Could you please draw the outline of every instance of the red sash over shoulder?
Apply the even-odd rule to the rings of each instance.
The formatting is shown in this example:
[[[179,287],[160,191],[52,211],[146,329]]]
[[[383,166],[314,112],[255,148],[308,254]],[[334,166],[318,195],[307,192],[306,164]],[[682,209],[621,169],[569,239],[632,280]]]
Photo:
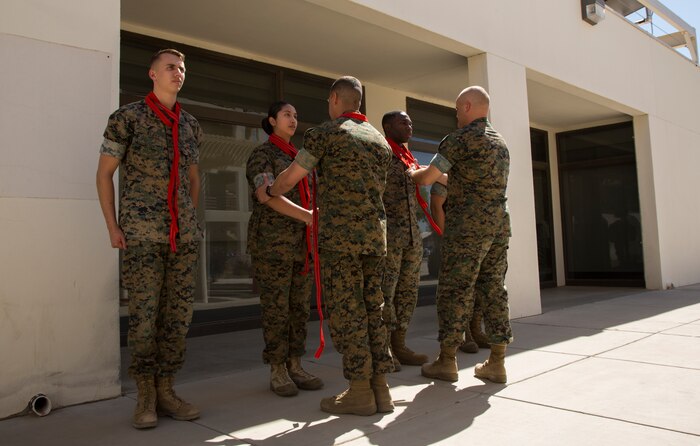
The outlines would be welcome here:
[[[403,144],[399,144],[389,138],[386,138],[396,157],[408,168],[412,166],[419,168],[420,166],[411,152]],[[416,184],[416,198],[433,230],[438,234],[442,236],[442,231],[433,220],[429,211],[427,204],[420,194],[420,187]]]
[[[178,225],[178,191],[180,182],[179,177],[179,165],[180,153],[178,144],[179,130],[179,123],[181,108],[178,102],[175,103],[175,111],[170,110],[162,104],[152,91],[145,97],[145,102],[150,108],[156,114],[166,127],[171,128],[173,144],[173,160],[170,172],[168,190],[168,204],[171,221],[169,236],[169,240],[172,252],[176,252],[176,237],[179,230]]]
[[[308,263],[309,255],[313,253],[314,259],[314,275],[316,291],[317,308],[320,322],[320,344],[315,354],[316,359],[320,357],[325,345],[325,341],[323,329],[323,314],[320,272],[320,264],[318,250],[318,217],[316,201],[316,189],[317,191],[315,172],[312,173],[313,185],[313,198],[311,197],[308,180],[308,177],[304,177],[298,184],[302,207],[312,210],[312,225],[306,228],[307,252],[305,268],[302,274],[308,273]],[[269,141],[293,159],[295,159],[298,151],[294,146],[273,133],[269,136]]]
[[[346,112],[341,115],[341,117],[345,117],[359,120],[364,122],[368,122],[368,120],[366,116],[360,113],[356,112]]]
[[[286,154],[293,160],[296,158],[298,151],[292,144],[287,142],[274,133],[269,136],[269,142]],[[311,209],[311,199],[308,178],[304,177],[298,184],[299,193],[302,207],[306,209]],[[304,270],[303,269],[302,274],[307,274],[309,270],[308,265],[309,257],[312,253],[312,247],[311,228],[307,226],[306,231],[307,253]]]

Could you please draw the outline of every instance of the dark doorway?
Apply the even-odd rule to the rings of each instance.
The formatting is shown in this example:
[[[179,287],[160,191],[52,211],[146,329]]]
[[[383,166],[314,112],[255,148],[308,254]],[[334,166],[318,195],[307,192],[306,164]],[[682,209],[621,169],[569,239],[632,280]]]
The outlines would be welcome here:
[[[559,162],[565,261],[566,285],[599,285],[644,286],[644,270],[641,237],[641,226],[633,129],[631,122],[557,134]]]

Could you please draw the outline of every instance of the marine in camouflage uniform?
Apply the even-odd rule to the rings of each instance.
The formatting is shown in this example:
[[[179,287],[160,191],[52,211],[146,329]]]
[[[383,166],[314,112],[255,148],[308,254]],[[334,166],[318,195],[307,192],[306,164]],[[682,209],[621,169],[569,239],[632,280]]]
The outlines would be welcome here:
[[[99,153],[121,159],[119,222],[128,243],[122,261],[122,282],[129,294],[129,322],[128,343],[133,355],[129,371],[131,375],[174,375],[183,366],[185,351],[185,336],[189,328],[193,312],[194,290],[199,248],[202,235],[190,194],[190,181],[187,171],[190,166],[198,164],[199,145],[203,135],[197,120],[182,110],[179,125],[179,147],[180,151],[178,205],[178,225],[177,252],[171,252],[168,238],[170,221],[167,199],[169,173],[173,155],[171,133],[143,100],[122,107],[110,116]]]
[[[324,298],[328,312],[332,340],[336,348],[343,356],[343,372],[346,379],[369,379],[373,374],[391,372],[393,367],[388,351],[386,327],[382,319],[383,295],[381,291],[382,270],[386,253],[386,216],[382,200],[390,154],[387,144],[382,135],[368,123],[344,116],[308,130],[304,136],[304,147],[297,156],[296,163],[308,170],[318,167],[319,246]]]
[[[124,249],[121,272],[122,283],[129,293],[129,319],[128,342],[132,357],[129,373],[137,381],[138,399],[133,425],[138,428],[153,427],[158,423],[155,412],[156,396],[159,411],[176,419],[189,420],[199,417],[199,409],[176,396],[172,386],[174,374],[183,366],[186,346],[185,339],[192,318],[195,282],[202,233],[196,214],[192,193],[199,190],[199,176],[197,168],[200,144],[203,138],[201,127],[193,116],[181,110],[175,101],[177,92],[184,81],[184,55],[174,50],[165,50],[154,55],[149,73],[154,81],[154,91],[147,98],[165,109],[155,92],[172,99],[180,113],[178,123],[179,156],[177,185],[178,231],[174,240],[176,248],[174,252],[170,242],[171,216],[168,201],[169,180],[174,157],[172,126],[166,126],[145,100],[122,106],[110,116],[104,134],[98,171],[98,193],[110,234],[113,247]],[[115,229],[112,176],[118,165],[120,171],[119,218]]]
[[[450,172],[448,187],[449,199],[446,203],[445,230],[442,247],[442,259],[438,282],[437,301],[440,326],[439,341],[446,346],[459,346],[468,321],[473,311],[475,288],[485,297],[484,319],[487,333],[492,344],[509,343],[512,339],[509,317],[508,299],[504,281],[507,265],[507,252],[510,233],[510,221],[506,205],[505,193],[509,168],[509,154],[505,142],[485,118],[477,120],[448,136],[441,142],[437,155],[431,163],[443,172]]]
[[[263,331],[265,342],[263,357],[264,363],[282,364],[291,356],[303,356],[305,352],[306,326],[308,319],[313,276],[313,269],[311,263],[307,264],[306,224],[281,214],[253,199],[253,209],[248,226],[248,251],[253,263],[253,274],[260,291]],[[246,175],[252,191],[264,183],[265,175],[276,176],[291,164],[292,159],[271,143],[267,142],[253,150],[247,162]],[[293,188],[284,195],[294,203],[301,205],[298,188]],[[308,271],[302,274],[307,267]]]
[[[480,348],[488,348],[489,344],[488,339],[482,331],[482,308],[483,297],[479,289],[475,289],[474,307],[471,318],[469,321],[469,328],[464,331],[464,340],[459,349],[464,352],[469,353],[477,353]],[[441,214],[442,226],[444,231],[444,204],[447,199],[447,186],[435,181],[431,188],[431,209],[434,218],[438,212]],[[435,249],[439,252],[441,251],[442,237],[434,232]]]
[[[253,275],[260,290],[260,299],[265,347],[263,353],[264,362],[280,368],[279,373],[284,377],[277,378],[277,369],[273,367],[271,382],[272,391],[282,396],[291,396],[297,394],[297,387],[313,391],[323,386],[322,381],[304,372],[297,378],[291,365],[300,367],[300,357],[304,355],[310,306],[310,298],[313,280],[313,264],[307,248],[306,225],[302,222],[284,215],[253,199],[253,210],[248,226],[248,249],[253,265]],[[273,178],[289,166],[293,159],[268,140],[252,152],[247,161],[246,174],[252,192],[265,183],[265,178]],[[299,189],[295,187],[284,195],[295,204],[302,206]],[[291,379],[284,369],[289,360]]]
[[[462,127],[444,138],[428,169],[437,168],[438,173],[450,173],[447,185],[449,199],[445,205],[445,228],[442,245],[442,259],[438,282],[437,305],[441,351],[440,357],[432,364],[423,365],[423,376],[451,381],[458,379],[454,352],[461,343],[474,307],[475,289],[483,296],[483,309],[486,332],[492,345],[491,357],[483,364],[477,365],[476,376],[505,383],[505,370],[503,366],[506,345],[512,341],[507,292],[504,283],[507,266],[507,250],[511,231],[505,196],[509,170],[509,154],[505,141],[493,128],[487,118],[489,101],[487,93],[480,87],[470,87],[462,92],[457,100],[457,118]],[[489,371],[496,365],[498,370],[485,376],[482,372],[485,365]]]
[[[417,212],[420,208],[416,196],[416,186],[406,173],[407,165],[394,153],[389,168],[383,200],[387,216],[387,252],[382,289],[385,301],[383,316],[391,336],[391,348],[395,369],[400,369],[401,364],[410,365],[420,365],[428,361],[428,356],[421,354],[417,354],[407,347],[405,343],[406,334],[417,302],[420,277],[420,271],[423,255],[423,245],[418,224]],[[412,122],[406,112],[397,111],[384,114],[382,125],[387,138],[399,145],[405,144],[412,135]]]
[[[393,371],[392,359],[389,353],[387,332],[382,317],[383,296],[381,290],[382,275],[386,250],[386,215],[382,200],[391,153],[385,138],[358,112],[362,93],[362,86],[356,78],[344,77],[337,80],[331,88],[329,100],[329,114],[332,120],[306,131],[304,138],[304,146],[289,169],[278,177],[270,189],[272,196],[289,189],[299,177],[316,167],[318,176],[319,244],[323,295],[328,313],[331,336],[335,347],[342,354],[343,374],[350,382],[350,388],[341,394],[321,401],[322,410],[332,413],[351,413],[362,415],[393,411],[393,405],[384,374]]]

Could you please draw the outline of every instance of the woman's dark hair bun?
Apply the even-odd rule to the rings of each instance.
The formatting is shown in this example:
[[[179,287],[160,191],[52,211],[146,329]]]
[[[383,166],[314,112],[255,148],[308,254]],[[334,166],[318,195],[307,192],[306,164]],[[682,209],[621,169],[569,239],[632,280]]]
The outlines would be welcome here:
[[[271,135],[273,132],[273,128],[269,121],[269,116],[262,119],[261,124],[262,129],[264,130],[266,134]]]

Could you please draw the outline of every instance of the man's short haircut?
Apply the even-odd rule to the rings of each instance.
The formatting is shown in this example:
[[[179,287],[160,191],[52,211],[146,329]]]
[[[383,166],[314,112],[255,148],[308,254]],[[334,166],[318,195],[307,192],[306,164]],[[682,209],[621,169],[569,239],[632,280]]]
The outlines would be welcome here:
[[[362,98],[362,84],[357,78],[350,76],[344,76],[337,79],[331,86],[331,93],[335,92],[341,100],[349,105],[354,105],[355,110],[359,108]]]
[[[385,113],[382,119],[382,127],[384,127],[400,116],[405,113],[404,111],[400,110],[394,110],[396,111],[392,111]]]
[[[185,55],[181,52],[175,49],[169,48],[165,49],[162,49],[153,54],[150,61],[150,67],[153,67],[154,63],[159,59],[162,54],[171,54],[176,56],[180,58],[180,59],[183,63],[185,60]]]

